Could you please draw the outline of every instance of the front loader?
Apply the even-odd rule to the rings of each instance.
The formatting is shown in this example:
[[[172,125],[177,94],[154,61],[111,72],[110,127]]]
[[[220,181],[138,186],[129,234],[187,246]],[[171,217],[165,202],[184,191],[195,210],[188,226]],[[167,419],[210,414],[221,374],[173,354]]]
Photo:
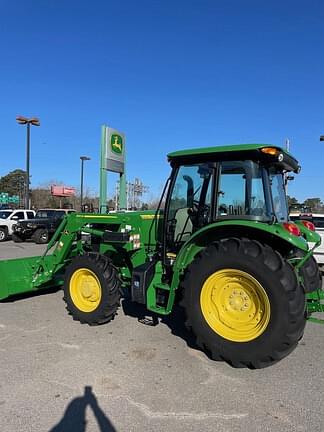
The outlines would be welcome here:
[[[291,171],[298,173],[300,169],[297,161],[287,151],[275,146],[252,144],[178,151],[168,155],[172,169],[156,211],[119,212],[106,214],[71,214],[64,219],[41,257],[0,261],[0,299],[53,286],[62,286],[67,309],[75,320],[92,325],[106,323],[116,315],[121,295],[125,290],[133,301],[145,305],[147,310],[162,315],[170,314],[177,303],[184,309],[186,326],[195,334],[197,345],[216,360],[224,360],[236,367],[260,368],[268,366],[287,356],[297,345],[303,334],[307,317],[316,320],[311,314],[324,311],[322,281],[313,253],[321,241],[312,224],[306,221],[292,223],[289,219],[285,190],[287,173]]]

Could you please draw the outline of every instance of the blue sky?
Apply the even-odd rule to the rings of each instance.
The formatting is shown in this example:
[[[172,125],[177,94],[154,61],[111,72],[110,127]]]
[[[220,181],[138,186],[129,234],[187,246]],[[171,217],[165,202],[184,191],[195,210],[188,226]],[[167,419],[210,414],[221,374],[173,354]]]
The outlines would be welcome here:
[[[289,187],[289,193],[301,200],[307,197],[319,197],[324,201],[324,143],[319,142],[319,135],[324,134],[324,5],[323,1],[205,0],[67,1],[42,0],[20,1],[0,0],[0,152],[0,177],[17,168],[25,168],[25,128],[16,124],[15,115],[38,116],[42,127],[33,127],[31,137],[31,171],[33,187],[54,180],[78,187],[80,180],[80,155],[90,156],[91,160],[85,164],[85,183],[94,194],[99,188],[99,156],[101,125],[106,124],[123,131],[127,138],[127,177],[131,180],[137,175],[151,188],[151,194],[157,195],[169,172],[166,156],[168,152],[184,148],[241,143],[271,143],[283,145],[287,136],[290,140],[292,152],[302,163],[302,172]],[[108,181],[111,194],[116,176],[111,175]]]

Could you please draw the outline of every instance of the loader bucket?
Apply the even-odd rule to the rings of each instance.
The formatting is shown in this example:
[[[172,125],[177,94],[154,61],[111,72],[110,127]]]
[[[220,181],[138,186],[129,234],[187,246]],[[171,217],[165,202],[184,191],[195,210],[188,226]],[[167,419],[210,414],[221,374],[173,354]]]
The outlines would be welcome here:
[[[4,299],[12,295],[24,293],[35,290],[33,283],[33,274],[41,257],[37,256],[35,257],[24,258],[7,260],[0,261],[0,300]]]

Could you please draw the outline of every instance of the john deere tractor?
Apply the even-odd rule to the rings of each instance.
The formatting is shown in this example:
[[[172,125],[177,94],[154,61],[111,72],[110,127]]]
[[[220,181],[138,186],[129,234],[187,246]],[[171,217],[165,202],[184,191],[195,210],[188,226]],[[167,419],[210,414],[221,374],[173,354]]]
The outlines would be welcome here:
[[[145,305],[148,311],[162,315],[170,314],[177,302],[184,309],[186,325],[196,337],[197,345],[208,352],[211,358],[226,361],[236,367],[261,368],[272,364],[288,355],[297,345],[303,334],[306,321],[313,313],[324,311],[322,286],[318,267],[313,257],[314,248],[320,244],[320,237],[315,233],[313,225],[307,221],[289,221],[285,188],[285,180],[289,171],[299,173],[299,164],[287,151],[275,146],[253,144],[222,147],[201,148],[175,152],[167,155],[172,169],[156,211],[124,212],[105,214],[71,214],[62,221],[43,256],[0,262],[1,281],[0,298],[53,286],[62,286],[67,309],[75,320],[92,325],[106,323],[116,315],[122,293],[128,292],[133,301]]]

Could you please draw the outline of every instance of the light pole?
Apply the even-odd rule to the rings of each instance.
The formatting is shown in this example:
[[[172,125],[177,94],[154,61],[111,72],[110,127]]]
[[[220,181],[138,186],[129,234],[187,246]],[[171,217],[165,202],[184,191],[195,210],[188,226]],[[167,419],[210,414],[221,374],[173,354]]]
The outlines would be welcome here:
[[[84,166],[84,161],[86,161],[92,159],[86,156],[80,156],[81,164],[81,173],[80,196],[80,208],[82,213],[83,197],[83,178]]]
[[[26,154],[26,184],[25,205],[25,209],[29,209],[29,191],[30,171],[30,125],[39,126],[40,126],[40,122],[38,118],[34,117],[30,118],[27,118],[23,116],[17,116],[16,119],[17,123],[23,125],[27,124],[27,133]]]

